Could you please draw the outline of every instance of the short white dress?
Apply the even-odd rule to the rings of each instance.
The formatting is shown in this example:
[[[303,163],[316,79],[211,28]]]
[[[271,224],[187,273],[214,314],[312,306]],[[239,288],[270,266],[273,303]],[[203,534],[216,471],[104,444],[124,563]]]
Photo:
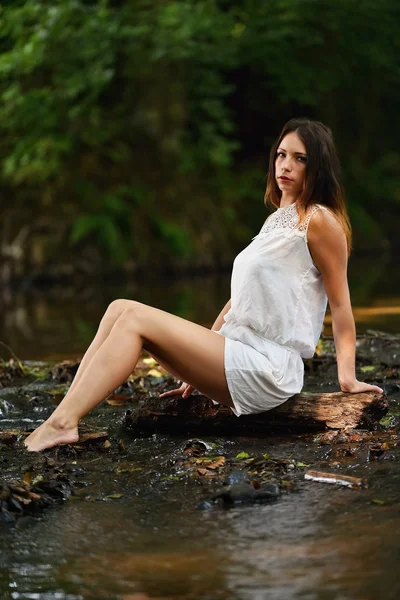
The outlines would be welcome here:
[[[263,412],[278,406],[302,389],[304,380],[304,364],[302,358],[312,358],[320,336],[327,305],[327,297],[321,274],[314,263],[308,248],[307,233],[311,217],[319,209],[329,210],[321,204],[311,206],[304,222],[300,226],[296,203],[278,209],[266,221],[260,231],[251,242],[234,260],[231,281],[231,308],[224,317],[225,323],[217,333],[225,337],[225,372],[228,386],[234,406],[233,411],[235,415]]]

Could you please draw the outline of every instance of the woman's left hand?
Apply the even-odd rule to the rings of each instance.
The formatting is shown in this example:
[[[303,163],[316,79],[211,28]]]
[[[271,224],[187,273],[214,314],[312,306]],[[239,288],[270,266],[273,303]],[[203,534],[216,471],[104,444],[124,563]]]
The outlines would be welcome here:
[[[342,384],[340,386],[342,392],[349,393],[372,392],[384,393],[384,390],[378,386],[369,384],[367,383],[361,382],[355,379],[352,383]]]

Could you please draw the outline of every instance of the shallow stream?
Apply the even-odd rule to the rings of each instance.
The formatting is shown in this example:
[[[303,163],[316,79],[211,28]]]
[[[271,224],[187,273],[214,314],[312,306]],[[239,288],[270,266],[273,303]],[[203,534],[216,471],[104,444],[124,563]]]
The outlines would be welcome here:
[[[262,439],[250,437],[210,437],[201,439],[212,446],[212,455],[225,457],[227,470],[248,468],[235,457],[245,451],[251,458],[266,455],[272,460],[294,465],[287,474],[290,487],[278,500],[264,504],[199,510],[198,505],[223,486],[224,472],[208,477],[193,476],[184,468],[185,449],[191,436],[154,435],[140,438],[121,428],[121,418],[127,407],[104,403],[85,419],[88,424],[109,431],[110,451],[93,450],[56,456],[77,486],[69,499],[42,512],[37,518],[21,518],[16,528],[0,527],[0,600],[85,600],[90,598],[113,600],[180,599],[207,600],[357,600],[398,599],[400,595],[398,568],[400,557],[400,447],[399,442],[400,382],[397,371],[391,379],[390,419],[373,434],[387,441],[388,450],[373,458],[362,441],[333,445],[319,443],[317,434],[267,434]],[[42,318],[39,305],[30,306],[18,325],[24,331],[23,319],[33,311],[37,318],[29,331],[18,337],[14,325],[5,329],[17,336],[4,338],[24,358],[65,358],[79,352],[93,329],[94,318],[81,319],[79,340],[71,331],[69,306],[77,306],[77,298],[69,297],[62,312],[62,301],[42,301]],[[41,400],[40,381],[26,386],[0,389],[0,400],[6,400],[13,408],[0,414],[0,430],[31,428],[51,413],[51,402]],[[355,489],[304,480],[307,468],[367,478],[368,488]],[[20,478],[30,467],[30,458],[2,448],[0,452],[1,479]],[[323,376],[308,375],[305,390],[337,391],[338,387],[333,371],[327,370]],[[214,306],[203,285],[205,320],[209,323]],[[62,398],[63,384],[53,384],[54,405]],[[214,294],[222,302],[225,290],[222,283]],[[189,319],[194,314],[189,302],[182,310]],[[382,328],[382,322],[370,322],[363,327]],[[105,291],[103,299],[115,292]],[[116,450],[121,439],[123,451]],[[28,402],[35,395],[40,401]]]

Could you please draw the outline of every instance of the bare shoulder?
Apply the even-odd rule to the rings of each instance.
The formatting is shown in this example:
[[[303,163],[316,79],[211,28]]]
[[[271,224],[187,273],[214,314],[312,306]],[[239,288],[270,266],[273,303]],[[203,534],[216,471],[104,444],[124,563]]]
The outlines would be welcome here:
[[[320,205],[321,209],[315,211],[309,223],[307,236],[309,244],[318,243],[325,241],[326,245],[332,245],[347,246],[346,237],[342,226],[333,211],[327,207]]]
[[[325,278],[329,275],[336,279],[341,274],[346,273],[348,255],[346,235],[339,221],[334,213],[328,209],[322,208],[315,211],[309,223],[307,238],[309,249],[314,262]]]

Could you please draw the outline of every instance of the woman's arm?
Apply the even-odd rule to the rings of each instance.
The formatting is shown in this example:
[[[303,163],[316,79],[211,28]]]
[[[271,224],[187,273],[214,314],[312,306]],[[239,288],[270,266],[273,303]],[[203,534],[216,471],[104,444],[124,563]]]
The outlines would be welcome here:
[[[216,319],[213,325],[212,324],[211,330],[216,331],[217,331],[221,328],[224,323],[225,322],[223,317],[224,317],[226,313],[230,310],[231,306],[231,300],[229,300],[224,307]]]
[[[335,344],[338,372],[338,376],[340,387],[343,392],[383,391],[380,387],[364,383],[357,380],[355,370],[356,336],[355,324],[352,312],[347,276],[347,246],[345,234],[335,217],[327,211],[318,209],[311,220],[308,229],[308,243],[311,254],[316,265],[322,275],[331,310],[334,340]]]

